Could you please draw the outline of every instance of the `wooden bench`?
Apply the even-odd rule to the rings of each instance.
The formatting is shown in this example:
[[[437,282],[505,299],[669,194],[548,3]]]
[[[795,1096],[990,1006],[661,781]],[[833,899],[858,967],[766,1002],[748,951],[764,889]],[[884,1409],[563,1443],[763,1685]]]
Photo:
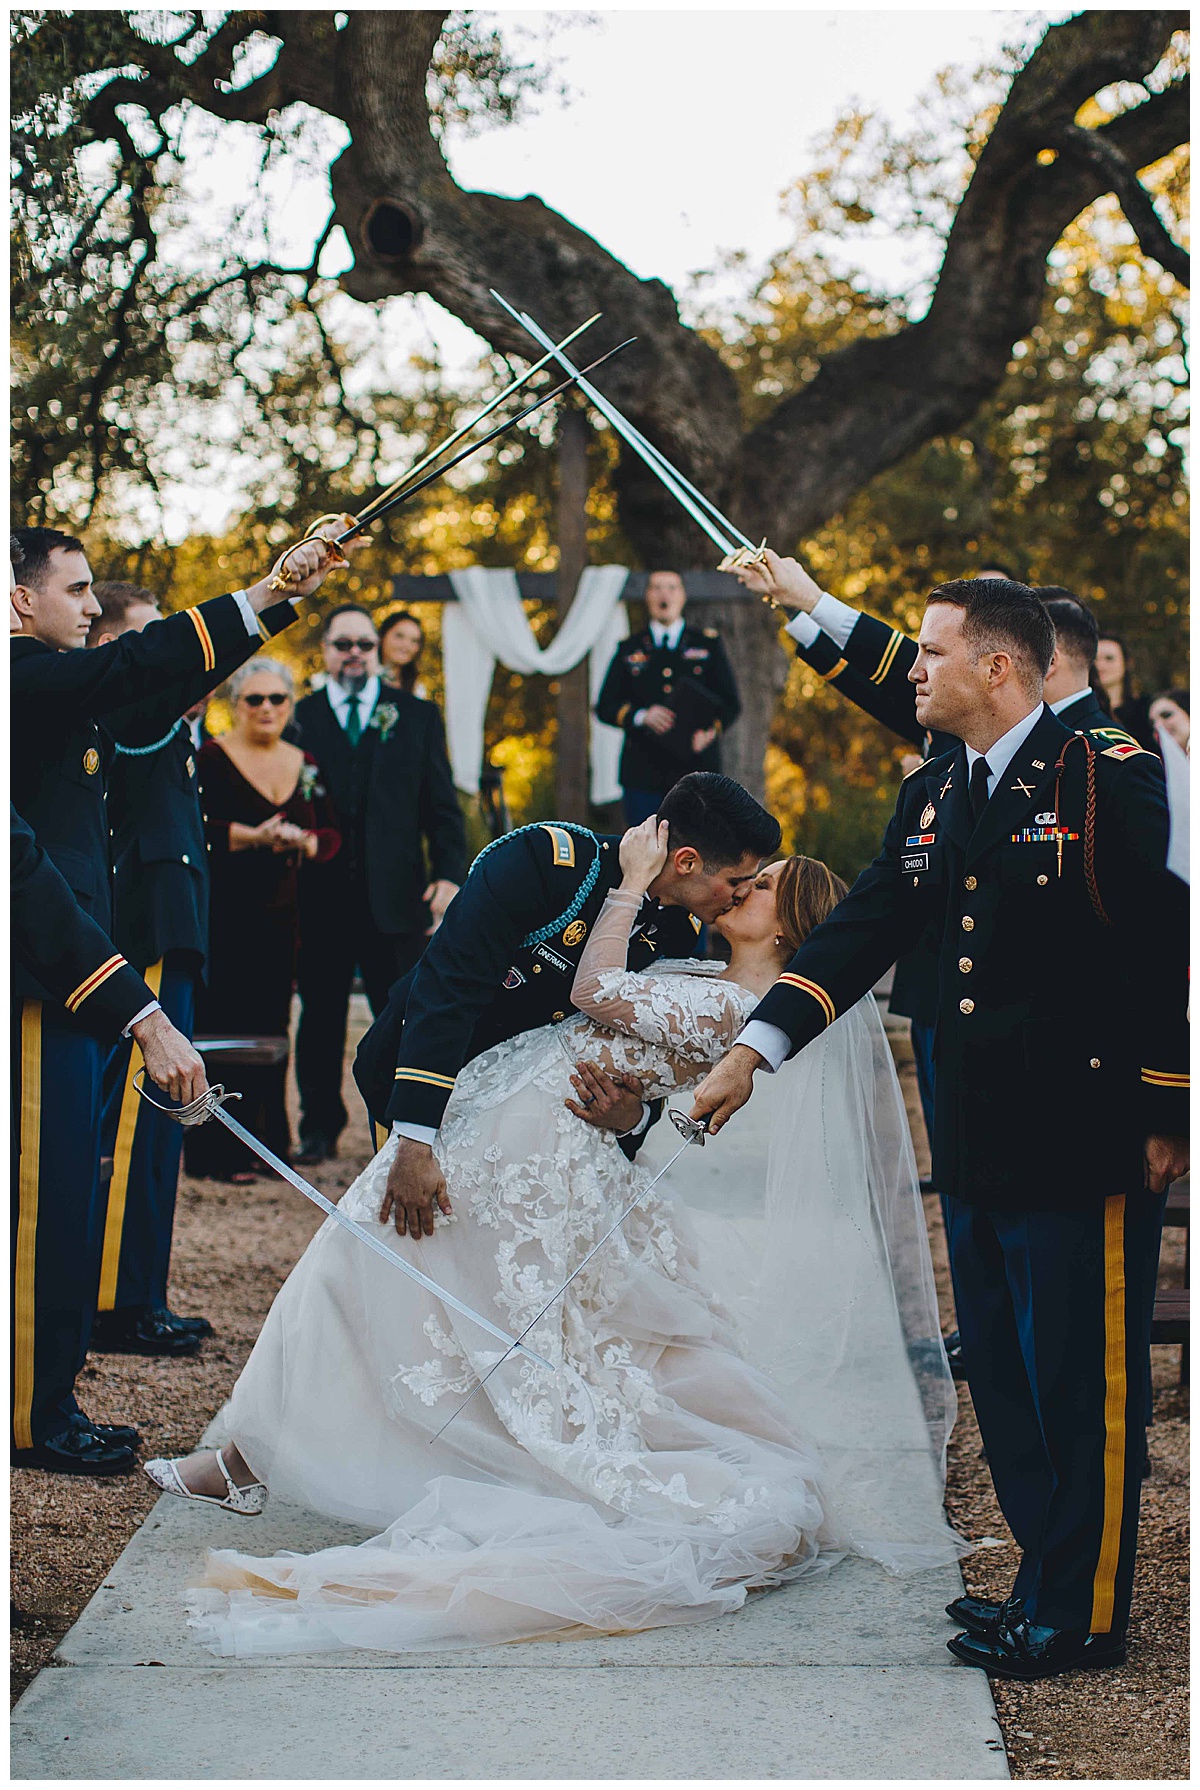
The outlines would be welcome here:
[[[1184,1286],[1180,1288],[1157,1287],[1152,1321],[1151,1344],[1177,1344],[1181,1346],[1180,1385],[1187,1386],[1190,1382],[1190,1187],[1186,1184],[1176,1184],[1169,1188],[1163,1226],[1187,1230],[1187,1242],[1185,1246]]]

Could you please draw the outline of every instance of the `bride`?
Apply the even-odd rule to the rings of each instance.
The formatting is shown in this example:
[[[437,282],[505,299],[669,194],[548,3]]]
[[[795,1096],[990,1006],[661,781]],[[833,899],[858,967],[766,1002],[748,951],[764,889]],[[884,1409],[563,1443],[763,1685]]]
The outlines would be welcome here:
[[[940,1515],[940,1479],[953,1404],[903,1103],[874,1001],[869,996],[776,1077],[766,1162],[732,1149],[721,1186],[741,1226],[690,1209],[667,1190],[687,1181],[694,1151],[648,1196],[529,1333],[528,1344],[554,1371],[516,1354],[479,1387],[503,1351],[480,1329],[401,1277],[328,1219],[280,1291],[224,1413],[225,1448],[146,1466],[161,1489],[255,1515],[276,1495],[380,1532],[364,1543],[267,1558],[216,1550],[190,1599],[191,1621],[214,1652],[241,1656],[354,1648],[429,1649],[676,1624],[740,1608],[750,1590],[780,1584],[856,1551],[900,1572],[953,1559],[964,1547]],[[824,866],[799,856],[767,867],[717,925],[729,962],[663,961],[641,975],[626,970],[629,931],[666,855],[666,831],[653,818],[621,841],[622,884],[608,896],[576,972],[573,1016],[487,1049],[459,1074],[436,1143],[450,1199],[432,1238],[397,1237],[386,1224],[387,1143],[345,1195],[341,1206],[461,1298],[517,1336],[651,1177],[606,1132],[580,1122],[566,1100],[578,1061],[637,1078],[648,1098],[677,1096],[724,1054],[783,965],[846,890]]]

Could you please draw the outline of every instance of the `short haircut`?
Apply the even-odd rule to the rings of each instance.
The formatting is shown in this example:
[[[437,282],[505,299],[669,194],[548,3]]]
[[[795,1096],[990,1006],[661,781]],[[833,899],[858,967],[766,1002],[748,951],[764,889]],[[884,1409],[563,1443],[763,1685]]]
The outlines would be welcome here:
[[[242,664],[230,677],[227,688],[230,702],[236,703],[246,683],[258,673],[267,673],[277,676],[285,686],[290,696],[294,698],[295,682],[291,668],[284,662],[270,658],[256,656]]]
[[[327,616],[321,631],[321,639],[328,639],[338,619],[348,615],[357,615],[365,618],[376,633],[374,618],[364,606],[348,602],[335,608]]]
[[[1054,626],[1057,644],[1065,656],[1090,668],[1095,658],[1099,637],[1099,627],[1091,611],[1075,596],[1063,587],[1037,587],[1036,594],[1041,598]]]
[[[1026,686],[1030,689],[1044,681],[1055,647],[1054,626],[1043,602],[1032,588],[1008,579],[955,580],[934,588],[926,603],[946,603],[964,610],[964,639],[977,655],[998,650],[1009,651]]]
[[[706,869],[712,871],[729,867],[749,854],[761,860],[778,850],[782,832],[778,823],[739,783],[717,772],[695,772],[685,775],[665,795],[659,805],[658,818],[669,823],[669,850],[691,845],[699,854]]]
[[[75,537],[55,529],[42,527],[23,527],[11,530],[10,545],[13,568],[19,584],[37,586],[48,570],[52,553],[56,550],[84,553],[83,543]]]
[[[93,586],[93,593],[101,608],[101,613],[93,622],[89,631],[88,642],[93,645],[100,635],[113,631],[124,623],[130,610],[136,607],[148,605],[160,608],[160,599],[152,590],[124,581],[100,581]]]

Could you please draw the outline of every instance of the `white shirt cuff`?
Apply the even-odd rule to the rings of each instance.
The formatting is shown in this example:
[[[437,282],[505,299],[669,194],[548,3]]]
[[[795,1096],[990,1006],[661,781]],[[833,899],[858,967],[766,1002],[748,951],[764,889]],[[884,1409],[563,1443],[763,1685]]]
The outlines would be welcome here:
[[[787,1059],[793,1042],[781,1029],[768,1023],[751,1019],[734,1042],[752,1048],[764,1059],[769,1072],[775,1073]]]
[[[823,632],[830,636],[840,648],[844,648],[859,617],[860,612],[827,593],[823,593],[811,613],[811,618]]]
[[[631,724],[636,727],[643,725],[647,709],[643,708],[634,712],[631,720]]]
[[[812,616],[799,610],[786,625],[785,632],[803,647],[811,647],[820,636],[821,629]]]
[[[432,1147],[436,1140],[438,1134],[436,1128],[408,1122],[394,1121],[392,1127],[392,1135],[404,1137],[427,1144]]]
[[[133,1016],[121,1033],[122,1038],[131,1036],[133,1027],[154,1012],[162,1010],[159,1001],[153,1000]]]
[[[261,638],[258,619],[244,590],[232,593],[248,631],[256,640]]]
[[[645,1131],[649,1124],[651,1116],[651,1106],[643,1101],[640,1118],[634,1127],[623,1133],[618,1133],[619,1137],[627,1138],[640,1137]]]

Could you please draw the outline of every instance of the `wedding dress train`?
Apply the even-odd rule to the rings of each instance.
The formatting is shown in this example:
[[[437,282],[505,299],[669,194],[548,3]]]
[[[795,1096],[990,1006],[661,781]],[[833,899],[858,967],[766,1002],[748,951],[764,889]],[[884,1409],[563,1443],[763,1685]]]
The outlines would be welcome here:
[[[327,1220],[280,1292],[224,1414],[229,1435],[272,1494],[381,1531],[366,1543],[269,1558],[213,1551],[188,1607],[201,1637],[215,1652],[243,1656],[346,1648],[439,1649],[583,1631],[607,1633],[684,1622],[737,1609],[750,1591],[826,1567],[849,1548],[901,1570],[954,1557],[961,1548],[937,1510],[937,1468],[950,1405],[923,1229],[899,1275],[884,1169],[823,1131],[806,1141],[796,1172],[833,1150],[838,1188],[816,1169],[806,1208],[844,1201],[843,1171],[877,1180],[856,1190],[844,1217],[815,1221],[814,1246],[842,1257],[814,1275],[781,1162],[758,1169],[771,1261],[756,1286],[738,1233],[681,1202],[691,1151],[569,1286],[527,1338],[555,1371],[514,1355],[435,1441],[433,1437],[502,1352],[484,1330],[444,1308]],[[728,1049],[756,1000],[705,963],[665,962],[642,976],[611,968],[594,977],[582,1015],[499,1044],[459,1074],[435,1147],[456,1212],[427,1239],[400,1238],[377,1220],[394,1146],[388,1142],[343,1198],[343,1207],[470,1304],[518,1335],[650,1177],[614,1140],[566,1111],[570,1065],[583,1058],[631,1070],[654,1095],[675,1096]],[[833,1062],[849,1103],[859,1096],[895,1113],[899,1096],[872,1002],[838,1020],[861,1075]],[[814,1111],[799,1087],[814,1065],[773,1078],[787,1093],[771,1138],[789,1152]],[[874,1380],[851,1413],[840,1382],[846,1366]],[[627,935],[629,915],[612,896],[596,928]],[[871,1150],[894,1146],[867,1114]],[[847,1345],[846,1303],[866,1344]],[[732,1134],[727,1156],[731,1189],[741,1168]]]

